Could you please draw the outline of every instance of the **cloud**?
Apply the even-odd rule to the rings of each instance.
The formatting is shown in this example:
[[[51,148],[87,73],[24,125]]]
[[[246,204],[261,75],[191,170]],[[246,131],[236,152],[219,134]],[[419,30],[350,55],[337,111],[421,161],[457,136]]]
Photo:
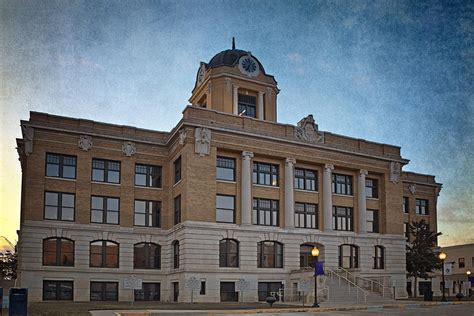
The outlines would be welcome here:
[[[296,53],[291,53],[288,55],[288,59],[293,62],[296,63],[301,63],[303,62],[303,58],[301,54],[294,52]]]

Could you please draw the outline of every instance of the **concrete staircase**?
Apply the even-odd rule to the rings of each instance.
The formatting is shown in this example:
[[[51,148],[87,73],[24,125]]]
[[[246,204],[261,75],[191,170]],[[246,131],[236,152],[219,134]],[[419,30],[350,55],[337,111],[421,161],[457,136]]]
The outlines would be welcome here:
[[[363,289],[358,289],[354,286],[343,279],[339,279],[336,277],[327,276],[326,285],[329,289],[329,295],[328,299],[323,303],[338,303],[357,304],[355,303],[363,304],[376,305],[390,303],[394,302],[394,300],[388,298],[386,294],[385,298],[380,294],[375,292],[365,291],[365,293]]]

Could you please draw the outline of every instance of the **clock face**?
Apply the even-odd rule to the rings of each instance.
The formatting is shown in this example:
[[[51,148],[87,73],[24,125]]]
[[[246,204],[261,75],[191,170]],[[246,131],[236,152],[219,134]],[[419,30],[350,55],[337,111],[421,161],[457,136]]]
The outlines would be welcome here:
[[[242,56],[239,61],[239,68],[242,73],[248,76],[252,77],[256,77],[259,73],[259,68],[258,63],[252,56],[248,55],[244,56]]]
[[[202,65],[199,70],[198,73],[197,80],[198,84],[200,84],[204,81],[205,73],[205,67],[206,66]]]

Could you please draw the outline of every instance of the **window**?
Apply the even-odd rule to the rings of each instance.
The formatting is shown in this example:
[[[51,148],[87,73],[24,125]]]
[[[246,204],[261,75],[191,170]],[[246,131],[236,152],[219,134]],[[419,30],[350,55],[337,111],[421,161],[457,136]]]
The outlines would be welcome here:
[[[175,196],[174,203],[174,223],[175,225],[181,222],[181,197],[180,195],[176,197]]]
[[[161,269],[161,246],[154,243],[138,243],[134,245],[134,269]]]
[[[278,172],[279,168],[278,165],[263,163],[257,162],[253,162],[253,183],[255,184],[271,186],[278,186]]]
[[[332,177],[333,178],[332,183],[332,189],[333,193],[345,195],[352,195],[352,176],[343,175],[339,174],[333,174]]]
[[[142,289],[139,290],[135,289],[134,291],[134,295],[135,301],[160,301],[160,283],[142,283]]]
[[[114,161],[99,159],[92,159],[92,181],[104,182],[111,183],[120,183],[120,161]]]
[[[232,158],[222,157],[217,157],[216,170],[216,179],[221,180],[231,181],[235,181],[235,164],[236,160]]]
[[[162,167],[158,166],[139,164],[135,164],[135,186],[143,186],[150,187],[161,188],[162,184]]]
[[[359,264],[358,259],[358,254],[359,250],[357,246],[353,245],[344,244],[339,246],[339,266],[345,268],[358,268]]]
[[[336,230],[349,231],[353,231],[353,209],[348,207],[344,207],[334,206],[333,209],[333,229]]]
[[[278,200],[257,199],[253,199],[253,204],[252,223],[255,225],[274,226],[278,226],[279,221],[278,210]]]
[[[367,223],[366,228],[367,232],[372,233],[379,233],[379,214],[378,210],[371,210],[367,209],[366,215],[366,219]]]
[[[427,215],[429,214],[428,209],[428,200],[422,199],[416,199],[416,213],[420,215]]]
[[[73,301],[73,281],[65,281],[47,280],[43,280],[43,301],[50,300],[58,300]]]
[[[461,257],[463,258],[458,258],[459,269],[460,268],[464,268],[465,266],[465,258]]]
[[[403,206],[402,204],[403,212],[405,213],[409,213],[409,198],[407,197],[403,197]]]
[[[90,243],[90,267],[95,267],[118,268],[119,266],[119,244],[112,241],[106,240],[99,240]]]
[[[173,166],[174,164],[174,182],[175,184],[179,182],[181,179],[181,157],[179,157],[174,161]]]
[[[235,282],[220,282],[220,294],[221,302],[237,302],[238,300],[238,292],[235,291]]]
[[[75,205],[75,195],[69,193],[49,192],[45,192],[44,217],[45,219],[67,221],[74,221]]]
[[[410,236],[409,223],[406,223],[405,221],[404,226],[404,234],[407,241],[410,241]]]
[[[180,254],[179,241],[175,240],[172,245],[173,249],[173,267],[174,269],[178,269],[180,264],[179,256]]]
[[[315,262],[317,262],[317,257],[312,256],[311,252],[314,247],[314,246],[306,244],[302,244],[301,246],[300,244],[300,268],[310,267],[314,267],[315,266]]]
[[[376,269],[384,269],[384,261],[385,251],[384,247],[380,246],[375,246],[374,249],[374,258],[373,268]]]
[[[137,226],[156,227],[160,227],[160,220],[161,202],[157,201],[149,201],[135,200],[134,221],[134,225]]]
[[[56,154],[46,153],[46,170],[45,174],[49,177],[54,177],[72,179],[76,179],[76,157],[74,156]]]
[[[119,224],[119,198],[106,197],[92,196],[91,199],[91,223],[117,224]]]
[[[179,294],[179,282],[172,282],[173,292],[173,300],[174,302],[178,302]]]
[[[238,94],[238,111],[239,115],[247,116],[249,117],[256,118],[256,97],[247,95]]]
[[[206,293],[206,281],[202,280],[201,283],[200,291],[200,295],[205,295]]]
[[[43,240],[43,266],[74,266],[74,241],[64,238],[51,237]]]
[[[317,172],[312,170],[305,169],[295,168],[295,172],[294,187],[296,189],[312,191],[317,191]]]
[[[118,301],[118,282],[90,282],[90,301]]]
[[[218,222],[231,223],[235,223],[235,197],[233,196],[221,195],[217,195],[216,198],[216,221]]]
[[[283,294],[284,287],[283,283],[279,282],[258,282],[258,300],[261,301],[265,301],[267,297],[271,296],[275,297],[277,301],[281,298],[280,297],[277,293],[281,293]]]
[[[257,245],[258,268],[283,268],[283,244],[273,241],[261,241]]]
[[[366,185],[365,189],[366,197],[371,198],[378,198],[378,181],[374,179],[366,179]]]
[[[222,239],[219,243],[219,267],[239,267],[239,241],[232,239]]]
[[[306,203],[300,203],[296,202],[294,207],[295,215],[295,227],[304,228],[318,228],[318,205],[314,204]]]

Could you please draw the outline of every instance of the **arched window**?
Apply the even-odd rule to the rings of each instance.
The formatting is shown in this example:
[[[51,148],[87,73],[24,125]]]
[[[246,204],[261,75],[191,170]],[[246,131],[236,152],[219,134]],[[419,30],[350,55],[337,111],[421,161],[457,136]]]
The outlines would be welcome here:
[[[222,239],[219,243],[219,257],[220,267],[239,267],[239,241],[232,239]]]
[[[180,268],[179,267],[180,264],[179,259],[179,250],[180,252],[179,245],[179,241],[175,240],[172,245],[173,247],[173,265],[174,269]]]
[[[355,245],[344,244],[339,246],[339,266],[345,268],[358,268],[359,266],[359,262],[358,258],[359,254],[359,248]]]
[[[48,266],[74,266],[74,241],[66,238],[52,237],[43,240],[43,265]]]
[[[300,266],[301,268],[308,267],[314,267],[315,263],[316,261],[317,263],[317,257],[313,257],[311,253],[311,252],[314,247],[314,246],[307,244],[304,244],[300,245]]]
[[[161,269],[161,246],[154,243],[138,243],[134,245],[134,269]]]
[[[374,263],[373,268],[376,269],[384,269],[384,264],[385,250],[383,246],[375,246],[374,249],[374,255],[373,260],[374,258]]]
[[[108,240],[98,240],[90,243],[90,267],[96,267],[119,268],[119,244],[115,242]]]
[[[283,244],[275,241],[262,241],[257,244],[257,248],[258,266],[260,268],[283,268]]]

